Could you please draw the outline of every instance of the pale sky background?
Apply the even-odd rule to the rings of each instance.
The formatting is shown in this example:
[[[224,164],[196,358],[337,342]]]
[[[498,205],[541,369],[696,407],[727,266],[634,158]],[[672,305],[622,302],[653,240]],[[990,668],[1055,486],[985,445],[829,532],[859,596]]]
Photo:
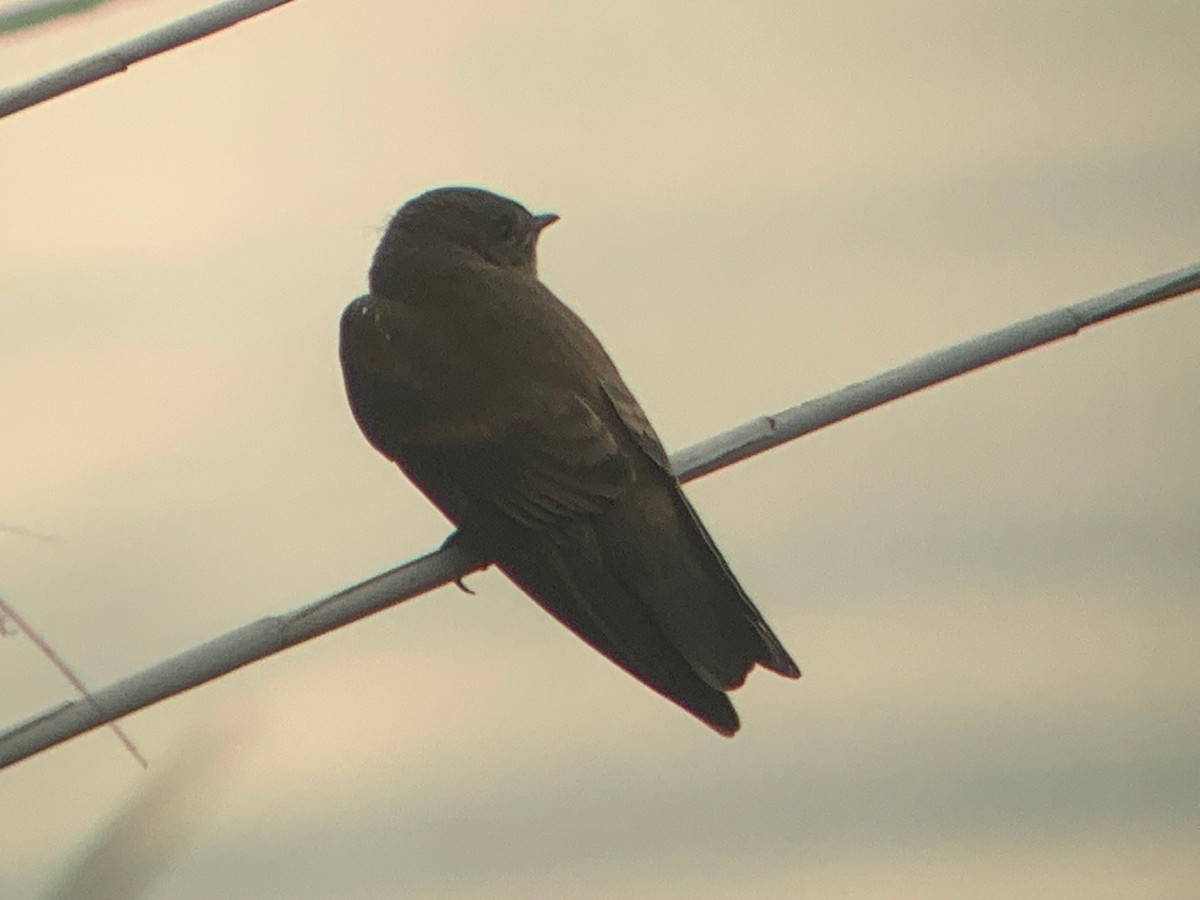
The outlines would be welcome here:
[[[0,523],[55,536],[52,544],[0,532],[0,595],[21,609],[96,688],[245,622],[302,604],[434,548],[450,530],[441,516],[359,435],[344,401],[336,357],[336,318],[358,292],[382,225],[404,199],[440,183],[477,183],[563,217],[541,242],[541,275],[604,339],[671,449],[819,394],[946,344],[1200,259],[1200,5],[1193,2],[1064,3],[362,3],[304,0],[0,122]],[[862,416],[691,485],[689,491],[734,568],[806,674],[798,683],[757,672],[735,696],[743,732],[725,741],[594,653],[493,572],[470,578],[476,597],[446,588],[131,717],[124,724],[155,765],[143,774],[103,729],[0,773],[0,897],[33,897],[132,804],[159,839],[181,818],[193,827],[177,848],[145,850],[169,865],[148,898],[259,898],[1194,897],[1200,878],[1200,296],[1153,308]],[[0,83],[17,82],[205,5],[145,0],[0,42]],[[25,639],[0,639],[0,726],[16,722],[72,695]]]

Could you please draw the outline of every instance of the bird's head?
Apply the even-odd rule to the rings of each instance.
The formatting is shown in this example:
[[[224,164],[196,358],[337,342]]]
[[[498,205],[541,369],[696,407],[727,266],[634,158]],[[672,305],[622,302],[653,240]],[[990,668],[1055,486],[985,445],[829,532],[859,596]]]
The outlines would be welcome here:
[[[518,203],[482,189],[463,187],[444,187],[431,190],[405,203],[393,217],[376,252],[372,267],[372,282],[390,262],[411,253],[439,245],[446,245],[467,250],[500,267],[523,270],[536,276],[536,244],[540,231],[560,218],[552,213],[534,215]]]

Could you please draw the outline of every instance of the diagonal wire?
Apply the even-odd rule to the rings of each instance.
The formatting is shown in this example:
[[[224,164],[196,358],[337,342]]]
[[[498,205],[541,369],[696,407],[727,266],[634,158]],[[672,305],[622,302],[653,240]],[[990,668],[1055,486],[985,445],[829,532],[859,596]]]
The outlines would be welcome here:
[[[90,699],[65,703],[0,733],[0,769],[77,735],[268,656],[453,581],[486,565],[452,544],[330,596],[281,615],[267,617],[214,638],[93,693]],[[1200,262],[1196,264],[1018,322],[934,352],[873,377],[770,416],[761,417],[675,454],[671,461],[683,481],[696,478],[887,402],[1019,353],[1073,335],[1086,326],[1200,289]]]
[[[4,117],[127,69],[132,64],[207,36],[286,3],[292,0],[228,0],[93,55],[87,57],[26,82],[0,90],[0,118]]]
[[[684,449],[673,456],[673,463],[683,482],[708,474],[788,441],[867,410],[1014,355],[1078,333],[1082,328],[1200,289],[1200,262],[1108,292],[1097,297],[1040,314],[917,358],[905,364],[771,416],[765,416]]]

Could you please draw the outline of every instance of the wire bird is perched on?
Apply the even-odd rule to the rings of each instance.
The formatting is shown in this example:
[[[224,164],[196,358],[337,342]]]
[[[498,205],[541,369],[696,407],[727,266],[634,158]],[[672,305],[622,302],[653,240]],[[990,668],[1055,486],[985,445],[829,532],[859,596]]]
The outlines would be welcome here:
[[[740,586],[680,488],[654,429],[593,333],[537,279],[535,246],[541,230],[558,219],[554,214],[534,215],[513,201],[476,188],[440,188],[405,203],[391,221],[372,261],[368,294],[350,303],[341,319],[341,360],[351,408],[368,441],[399,466],[459,529],[457,538],[482,559],[490,559],[559,621],[636,677],[725,735],[736,733],[740,721],[725,691],[739,687],[755,663],[792,678],[800,671]]]

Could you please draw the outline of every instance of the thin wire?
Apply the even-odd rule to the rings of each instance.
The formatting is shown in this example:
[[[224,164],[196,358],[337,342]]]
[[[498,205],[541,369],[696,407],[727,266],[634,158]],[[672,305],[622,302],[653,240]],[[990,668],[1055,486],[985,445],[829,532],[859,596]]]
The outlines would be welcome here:
[[[0,119],[103,78],[125,71],[132,64],[202,38],[291,1],[287,0],[229,0],[122,43],[105,51],[89,56],[24,83],[0,90]]]

